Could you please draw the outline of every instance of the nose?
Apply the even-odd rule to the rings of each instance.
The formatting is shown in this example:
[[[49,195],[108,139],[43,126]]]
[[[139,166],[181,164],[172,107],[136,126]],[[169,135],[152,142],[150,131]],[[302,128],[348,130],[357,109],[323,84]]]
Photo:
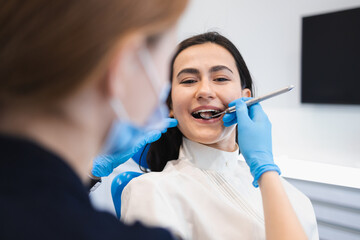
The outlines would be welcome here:
[[[195,97],[199,100],[202,99],[211,99],[215,98],[215,94],[214,90],[211,85],[210,81],[207,79],[202,79],[199,84],[198,87]]]

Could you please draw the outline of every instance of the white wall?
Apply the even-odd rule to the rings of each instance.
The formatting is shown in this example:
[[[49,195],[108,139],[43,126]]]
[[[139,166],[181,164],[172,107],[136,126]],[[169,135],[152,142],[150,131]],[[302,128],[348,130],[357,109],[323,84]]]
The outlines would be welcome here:
[[[296,159],[322,162],[360,168],[360,106],[330,105],[300,104],[301,36],[301,17],[306,16],[358,7],[360,7],[360,0],[229,0],[192,0],[184,16],[180,21],[178,35],[179,41],[189,36],[211,30],[216,30],[228,37],[240,50],[254,78],[257,96],[288,85],[293,84],[297,87],[291,92],[268,101],[262,104],[269,116],[273,124],[273,146],[275,155],[281,157],[285,156]]]

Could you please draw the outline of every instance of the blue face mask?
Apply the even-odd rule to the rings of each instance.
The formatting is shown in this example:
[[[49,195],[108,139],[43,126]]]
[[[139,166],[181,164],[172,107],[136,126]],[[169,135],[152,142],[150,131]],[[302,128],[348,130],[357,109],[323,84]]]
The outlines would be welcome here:
[[[158,105],[143,126],[137,126],[130,121],[126,110],[120,100],[112,99],[111,105],[118,118],[113,124],[108,135],[102,150],[102,154],[109,155],[117,153],[118,154],[122,152],[127,151],[138,144],[144,137],[147,132],[154,130],[164,130],[166,126],[165,120],[169,113],[165,101],[169,93],[170,85],[168,84],[159,92],[155,90],[160,88],[156,85],[159,85],[157,73],[150,55],[146,49],[143,49],[139,54],[139,58],[149,79],[154,90],[159,97],[158,101]]]

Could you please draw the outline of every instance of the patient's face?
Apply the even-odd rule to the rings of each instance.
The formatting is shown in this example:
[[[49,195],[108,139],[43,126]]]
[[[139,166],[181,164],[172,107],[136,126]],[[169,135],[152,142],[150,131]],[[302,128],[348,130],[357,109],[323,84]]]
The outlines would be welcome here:
[[[172,108],[174,116],[179,122],[178,126],[183,135],[189,139],[206,145],[227,151],[232,151],[236,149],[235,138],[235,126],[227,127],[223,125],[222,117],[207,120],[200,117],[197,111],[210,111],[205,114],[212,114],[212,111],[221,111],[225,110],[230,102],[241,97],[248,97],[251,95],[250,90],[241,88],[240,78],[235,61],[231,54],[225,48],[213,43],[206,43],[199,45],[191,46],[180,53],[175,60],[173,68],[172,91]]]

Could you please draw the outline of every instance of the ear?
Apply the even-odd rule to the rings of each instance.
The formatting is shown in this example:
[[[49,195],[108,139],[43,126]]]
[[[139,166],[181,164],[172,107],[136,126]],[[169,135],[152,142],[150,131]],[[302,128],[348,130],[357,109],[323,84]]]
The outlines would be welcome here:
[[[175,117],[174,114],[173,107],[173,103],[171,97],[172,96],[171,92],[172,88],[170,91],[170,101],[169,99],[165,102],[168,104],[169,108],[169,116],[170,118],[174,118]]]
[[[246,88],[242,90],[242,97],[251,97],[251,93],[250,89]]]
[[[128,35],[122,38],[119,42],[114,48],[112,55],[111,55],[105,82],[105,89],[107,94],[109,98],[120,97],[126,97],[126,81],[133,78],[139,71],[140,66],[138,62],[137,51],[144,45],[145,39],[143,35],[138,32],[128,34]]]

